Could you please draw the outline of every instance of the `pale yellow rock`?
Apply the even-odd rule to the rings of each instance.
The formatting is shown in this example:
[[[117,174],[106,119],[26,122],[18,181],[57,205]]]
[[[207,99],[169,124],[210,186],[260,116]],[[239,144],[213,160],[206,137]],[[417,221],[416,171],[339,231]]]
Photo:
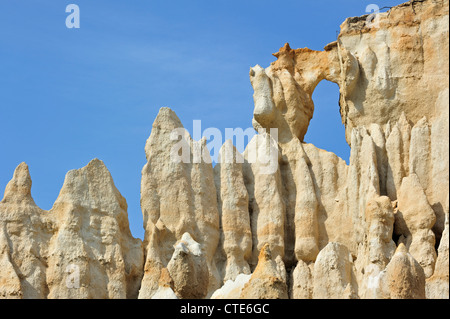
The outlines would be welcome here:
[[[430,134],[431,144],[431,172],[428,177],[429,185],[427,196],[429,202],[436,214],[436,222],[433,228],[438,239],[440,239],[440,235],[443,231],[445,226],[445,213],[446,199],[448,202],[449,184],[449,97],[449,88],[441,92],[435,105],[436,112],[437,116],[432,125]]]
[[[255,66],[249,70],[255,106],[252,123],[258,133],[249,143],[241,159],[237,152],[230,163],[221,161],[213,168],[205,139],[193,141],[173,111],[162,107],[155,121],[145,148],[147,162],[142,170],[141,201],[145,232],[144,243],[132,237],[129,230],[126,202],[115,187],[111,177],[101,161],[93,160],[87,167],[69,172],[59,196],[50,212],[42,211],[31,198],[31,180],[26,164],[19,164],[0,204],[0,298],[137,298],[160,298],[288,298],[349,298],[425,298],[425,291],[428,298],[448,298],[448,229],[447,225],[449,181],[448,0],[408,1],[376,16],[372,22],[367,16],[349,18],[343,23],[337,41],[328,44],[323,51],[292,49],[286,43],[274,56],[278,59],[266,68]],[[348,165],[333,153],[322,150],[303,140],[314,113],[313,92],[322,79],[339,85],[339,110],[351,151]],[[392,231],[393,214],[395,218],[394,238],[399,246],[395,255]],[[230,141],[221,150],[235,150]],[[437,255],[434,243],[440,243]]]
[[[443,105],[448,87],[448,1],[436,2],[426,0],[397,6],[385,13],[377,14],[377,24],[367,23],[367,16],[347,19],[341,26],[341,32],[337,41],[326,46],[325,51],[313,51],[305,48],[293,50],[287,44],[276,53],[277,61],[265,69],[258,66],[251,69],[250,76],[254,91],[255,106],[253,123],[255,128],[279,128],[281,152],[287,153],[283,144],[287,144],[296,137],[302,140],[314,108],[311,96],[317,83],[324,79],[335,82],[339,85],[341,96],[340,102],[342,121],[346,127],[347,140],[354,150],[353,140],[355,128],[364,139],[364,129],[371,138],[376,156],[379,195],[387,195],[394,201],[403,177],[408,176],[411,168],[419,177],[429,200],[438,218],[434,231],[439,238],[443,228],[442,202],[445,198],[441,189],[448,190],[448,156],[444,155],[448,125],[448,111],[437,105]],[[350,203],[349,211],[358,212],[353,219],[357,219],[364,214],[366,194],[358,194],[355,175],[351,171],[348,185],[353,196],[359,195],[358,204]],[[287,220],[292,221],[292,202],[294,197],[288,190],[286,195],[287,201]],[[285,260],[292,264],[291,251],[292,240],[285,240],[286,252]],[[361,242],[362,230],[357,220],[355,227],[357,242]],[[292,222],[286,228],[285,238],[292,238]],[[424,116],[430,127],[421,129]],[[430,142],[433,130],[443,142],[436,138]],[[295,166],[291,156],[285,166]],[[432,182],[432,170],[437,177],[438,183]],[[356,166],[357,155],[349,166]],[[283,178],[289,174],[281,168]],[[286,185],[296,184],[286,179]],[[416,127],[411,133],[411,124]],[[391,133],[391,122],[395,129]],[[437,107],[423,107],[431,104]],[[348,246],[354,252],[353,245]]]
[[[280,263],[281,259],[278,259],[278,262],[274,260],[273,256],[270,250],[269,244],[265,244],[259,253],[258,264],[251,276],[250,280],[244,286],[241,292],[240,299],[288,299],[288,291],[286,281],[286,274],[283,263],[283,271],[280,267]]]
[[[92,298],[96,299],[115,298],[136,298],[142,277],[143,261],[143,250],[141,240],[133,238],[129,229],[126,200],[122,196],[115,186],[108,170],[102,161],[94,159],[86,167],[68,172],[59,195],[49,213],[54,218],[55,224],[54,234],[48,244],[48,267],[46,271],[47,283],[49,291],[48,298],[57,299],[72,298],[77,299]]]
[[[279,136],[296,136],[302,141],[315,108],[311,96],[318,83],[324,79],[337,83],[340,87],[341,97],[340,101],[342,121],[346,127],[347,142],[351,143],[351,133],[354,128],[376,124],[383,130],[389,121],[397,122],[403,113],[415,124],[424,116],[430,119],[436,118],[436,111],[432,108],[423,109],[423,105],[434,104],[441,92],[448,88],[448,0],[438,3],[429,0],[396,6],[387,12],[377,14],[376,23],[367,23],[367,16],[348,18],[341,26],[341,31],[337,41],[326,46],[324,51],[314,51],[306,48],[293,50],[287,44],[274,54],[278,60],[265,70],[258,65],[250,70],[251,81],[255,92],[254,97],[255,102],[254,127],[278,127],[282,132]],[[386,101],[380,104],[380,100]]]
[[[189,233],[185,233],[175,246],[173,255],[167,266],[167,270],[173,281],[173,289],[176,295],[181,299],[201,299],[207,296],[209,284],[209,276],[207,260],[199,244],[193,240]],[[163,277],[163,272],[160,277]]]
[[[3,265],[0,269],[0,279],[6,281],[0,290],[7,289],[9,296],[38,299],[46,298],[48,293],[46,274],[46,265],[45,260],[48,256],[48,242],[53,232],[54,224],[48,213],[40,209],[35,203],[31,195],[31,189],[32,183],[28,167],[25,163],[21,163],[15,170],[13,177],[6,187],[4,197],[0,204],[0,229],[2,240],[2,244],[0,256]],[[11,292],[11,286],[16,287]],[[6,294],[2,291],[1,295]],[[19,279],[19,285],[16,284]]]
[[[441,91],[447,88],[449,83],[448,72],[449,61],[448,30],[448,0],[436,2],[431,0],[425,1],[410,1],[379,14],[373,23],[367,23],[367,16],[348,18],[341,26],[341,31],[338,38],[339,48],[351,52],[358,61],[360,76],[353,90],[345,90],[346,85],[341,83],[341,105],[341,114],[346,125],[347,139],[350,143],[351,130],[356,127],[364,125],[368,128],[373,122],[383,127],[390,121],[396,122],[404,111],[407,118],[415,125],[424,115],[429,119],[434,119],[436,114],[433,106]]]
[[[11,261],[10,252],[9,254],[10,249],[3,228],[0,234],[0,299],[19,299],[23,298],[23,294],[21,286],[21,282],[17,273]]]
[[[152,299],[179,299],[177,296],[170,287],[159,287],[157,291],[155,293],[151,298]]]
[[[421,185],[425,192],[428,188],[429,183],[428,178],[430,174],[431,170],[431,165],[430,161],[431,159],[429,156],[431,150],[430,139],[430,129],[426,117],[422,117],[414,126],[411,131],[411,135],[409,155],[409,174],[415,173],[419,179]]]
[[[267,243],[274,258],[279,255],[284,256],[285,243],[284,243],[285,213],[285,205],[283,201],[283,195],[281,175],[278,165],[278,153],[272,155],[272,160],[275,164],[275,170],[267,163],[263,160],[271,151],[269,148],[273,143],[268,133],[255,135],[249,143],[244,153],[244,157],[246,161],[243,167],[243,171],[245,182],[249,196],[249,208],[253,247],[252,256],[250,263],[253,269],[258,262],[258,256],[263,246]]]
[[[406,246],[411,254],[419,263],[423,268],[427,278],[433,274],[436,257],[435,244],[435,234],[431,231],[436,219],[435,214],[429,204],[422,188],[418,177],[414,173],[409,176],[404,178],[400,189],[398,193],[398,210],[395,216],[395,230],[398,235],[403,235],[406,239]]]
[[[284,235],[284,261],[288,267],[296,266],[297,260],[314,261],[316,253],[332,240],[346,244],[355,259],[358,254],[358,246],[367,246],[365,233],[371,227],[365,216],[366,204],[382,195],[388,195],[391,200],[396,201],[403,179],[413,173],[418,175],[422,189],[440,222],[433,229],[438,239],[442,231],[442,208],[448,186],[448,146],[445,142],[448,134],[448,108],[443,106],[448,99],[448,70],[439,66],[448,64],[448,2],[421,1],[417,7],[411,3],[395,7],[387,13],[378,14],[378,26],[370,25],[364,17],[350,18],[342,24],[338,41],[327,45],[323,52],[306,49],[292,50],[287,43],[276,55],[277,60],[265,69],[258,66],[251,69],[250,78],[254,91],[255,105],[253,123],[255,129],[277,127],[281,154],[280,167],[281,179],[284,186],[282,194],[286,208]],[[341,96],[340,102],[342,121],[346,128],[347,140],[351,146],[350,164],[341,166],[330,157],[326,159],[312,146],[301,144],[314,108],[311,97],[316,85],[324,78],[339,84]],[[434,234],[425,230],[416,231],[416,237],[426,241],[430,250],[422,250],[420,259],[428,277],[433,273],[433,252],[431,248]],[[381,262],[358,261],[363,270],[365,266],[377,277],[390,258],[388,253]],[[414,256],[419,255],[416,246],[425,247],[419,241],[409,248]],[[391,255],[393,246],[390,238],[386,243]],[[386,209],[390,206],[385,198]],[[416,30],[427,30],[423,34]],[[437,106],[429,109],[428,104]],[[347,295],[352,296],[351,288]],[[418,91],[416,85],[422,85]],[[324,167],[329,169],[322,173]]]
[[[206,140],[194,142],[183,128],[181,122],[173,111],[168,108],[161,108],[153,124],[153,128],[145,147],[147,162],[142,170],[141,193],[141,206],[144,218],[145,237],[144,242],[146,252],[145,271],[139,294],[139,298],[151,298],[158,288],[158,282],[161,268],[166,268],[174,252],[174,246],[182,237],[185,232],[189,233],[201,246],[208,268],[208,280],[209,284],[208,293],[211,293],[220,286],[220,276],[213,259],[219,242],[219,217],[212,165],[206,146]]]
[[[142,242],[132,237],[129,227],[126,202],[114,185],[110,174],[102,162],[95,159],[82,169],[70,171],[67,175],[62,189],[51,211],[47,212],[37,208],[31,196],[31,180],[27,165],[23,163],[19,165],[6,189],[4,198],[0,204],[0,218],[2,250],[1,257],[10,285],[14,283],[16,277],[20,280],[19,289],[13,295],[25,298],[136,298],[142,276],[143,262]]]
[[[313,281],[312,272],[314,268],[314,264],[311,263],[310,265],[306,264],[303,260],[299,260],[296,266],[291,273],[290,284],[290,288],[289,290],[291,299],[312,299],[313,293],[313,286],[314,288]]]
[[[212,294],[211,299],[239,299],[243,288],[249,281],[252,275],[239,274],[234,281],[230,280],[226,281],[224,285]]]
[[[396,245],[392,239],[394,220],[394,214],[390,199],[386,196],[382,196],[371,200],[367,203],[366,210],[366,232],[367,236],[366,240],[359,248],[357,258],[355,262],[356,272],[356,276],[359,284],[358,291],[361,298],[370,299],[380,298],[381,294],[380,279],[380,274],[386,267],[393,255],[396,249]]]
[[[234,280],[240,274],[250,274],[250,268],[249,263],[252,253],[252,237],[248,207],[249,203],[247,190],[245,186],[242,168],[244,160],[243,156],[239,153],[233,145],[231,140],[227,140],[220,150],[218,162],[214,168],[214,175],[216,184],[219,212],[221,220],[221,240],[216,254],[223,251],[218,258],[218,262],[224,265],[217,267],[224,270],[223,281]]]
[[[405,112],[402,112],[399,119],[397,123],[399,127],[401,133],[402,139],[402,148],[403,156],[402,160],[403,164],[404,172],[405,175],[402,177],[409,175],[410,170],[409,163],[410,163],[409,156],[411,140],[411,131],[412,129],[409,121],[406,117]],[[400,183],[401,185],[401,180]]]
[[[394,220],[394,215],[391,202],[388,197],[384,196],[369,201],[366,207],[366,215],[367,235],[368,233],[367,242],[369,253],[369,262],[379,264],[382,269],[385,267],[393,255],[396,249],[396,245],[392,239]]]
[[[432,276],[426,280],[426,295],[427,299],[449,299],[449,231],[448,212],[447,208],[447,218],[445,224],[445,228],[439,245],[435,268],[434,272]]]
[[[404,244],[400,244],[391,260],[382,274],[380,284],[382,287],[382,298],[387,299],[425,299],[425,273],[420,265],[408,251]]]
[[[373,123],[368,127],[368,131],[373,141],[375,150],[379,182],[379,188],[380,194],[386,194],[387,192],[386,186],[388,165],[388,161],[386,147],[386,140],[385,135],[380,125],[376,124],[377,123]]]
[[[254,129],[265,128],[263,129],[278,128],[280,141],[287,142],[294,137],[302,141],[306,132],[314,110],[314,104],[312,100],[312,93],[319,82],[325,78],[337,82],[340,75],[340,68],[336,51],[314,51],[307,48],[292,50],[287,42],[275,55],[278,59],[265,69],[257,65],[250,69],[250,80],[255,92],[253,96],[255,104],[253,123]]]
[[[397,200],[397,192],[400,188],[402,179],[407,175],[406,171],[408,170],[409,164],[406,168],[404,165],[404,160],[409,153],[409,147],[403,144],[406,142],[403,139],[401,128],[398,121],[393,127],[388,136],[386,143],[386,149],[388,161],[387,175],[386,180],[386,192],[391,200]]]
[[[171,277],[167,268],[162,268],[161,273],[159,281],[159,285],[158,289],[151,299],[178,299],[177,295],[174,293],[173,289],[174,285],[173,280]]]
[[[318,239],[319,235],[318,230],[318,202],[314,187],[314,183],[307,165],[305,159],[300,159],[297,165],[296,175],[298,179],[297,188],[296,210],[294,219],[295,225],[295,253],[297,260],[302,260],[308,262],[315,260],[319,251],[319,246]]]
[[[347,191],[347,185],[348,165],[343,160],[333,153],[322,150],[311,144],[304,143],[303,148],[307,156],[307,163],[314,186],[315,191],[318,204],[317,217],[319,250],[323,248],[330,242],[340,242],[344,244],[352,250],[356,252],[356,245],[353,239],[353,215],[350,209]]]
[[[275,260],[277,271],[281,279],[282,279],[286,284],[288,279],[287,274],[288,276],[285,265],[281,256],[279,254],[275,259]]]
[[[350,155],[350,162],[348,170],[347,185],[347,194],[349,210],[352,214],[353,230],[352,246],[349,248],[352,252],[355,250],[353,246],[363,243],[366,229],[365,220],[365,211],[367,202],[373,198],[380,196],[380,185],[379,181],[377,159],[375,145],[372,138],[364,127],[360,128],[354,129],[352,133],[352,147]]]
[[[288,268],[295,264],[297,260],[302,260],[306,262],[314,261],[319,251],[319,227],[318,218],[319,202],[316,195],[314,181],[307,163],[309,160],[301,143],[297,138],[293,138],[287,143],[281,143],[280,147],[282,151],[282,155],[280,163],[280,169],[284,185],[284,196],[286,199],[285,254],[284,259]]]
[[[313,293],[313,299],[342,299],[357,295],[358,289],[354,272],[354,267],[349,250],[343,245],[339,243],[331,242],[320,251],[314,264],[313,279],[314,284]]]

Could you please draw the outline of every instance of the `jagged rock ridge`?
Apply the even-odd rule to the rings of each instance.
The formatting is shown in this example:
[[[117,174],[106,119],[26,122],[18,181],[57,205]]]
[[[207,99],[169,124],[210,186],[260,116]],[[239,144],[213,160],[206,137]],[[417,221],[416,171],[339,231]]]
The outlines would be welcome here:
[[[107,169],[101,161],[93,160],[84,168],[69,172],[54,207],[48,212],[37,207],[31,196],[31,180],[26,163],[19,164],[0,204],[0,298],[344,298],[449,298],[448,229],[449,153],[448,0],[409,1],[378,15],[376,21],[368,22],[367,17],[349,18],[343,23],[337,40],[320,51],[293,49],[287,44],[273,55],[278,59],[265,69],[257,65],[250,69],[250,80],[254,90],[254,128],[267,130],[255,136],[241,155],[228,140],[222,147],[219,163],[213,168],[205,140],[193,141],[173,111],[168,108],[160,109],[145,148],[147,162],[142,170],[141,199],[145,233],[144,241],[133,238],[129,230],[126,201],[117,190]],[[336,82],[340,90],[340,112],[351,151],[349,165],[337,156],[305,142],[304,137],[314,113],[313,91],[321,80]],[[268,143],[275,148],[275,169],[267,171],[267,165],[252,156],[266,153]],[[183,150],[181,157],[172,152],[177,145]],[[270,128],[278,128],[277,136],[271,136]]]

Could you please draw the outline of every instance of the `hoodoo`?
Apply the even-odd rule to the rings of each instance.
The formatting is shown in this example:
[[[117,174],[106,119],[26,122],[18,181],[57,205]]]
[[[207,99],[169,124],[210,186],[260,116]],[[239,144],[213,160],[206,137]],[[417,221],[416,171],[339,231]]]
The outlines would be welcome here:
[[[26,163],[18,165],[0,203],[0,298],[351,298],[449,298],[448,220],[449,208],[449,0],[408,1],[378,15],[376,24],[368,22],[367,17],[348,18],[342,23],[339,36],[322,51],[291,48],[287,43],[275,54],[276,60],[266,68],[256,65],[250,69],[250,82],[254,90],[253,126],[258,132],[241,155],[229,140],[222,147],[218,163],[213,169],[205,139],[196,142],[186,132],[173,139],[173,132],[184,127],[172,109],[160,108],[145,147],[146,163],[142,170],[141,201],[145,233],[144,241],[132,237],[129,226],[126,201],[119,192],[103,162],[94,158],[86,167],[68,172],[60,193],[51,211],[41,210],[31,197],[31,177]],[[314,109],[312,97],[315,88],[322,79],[337,83],[340,91],[340,114],[351,150],[349,164],[333,153],[322,150],[304,140]],[[182,145],[185,160],[174,160],[173,148]],[[270,169],[260,156],[272,158]],[[278,129],[274,136],[270,129]]]

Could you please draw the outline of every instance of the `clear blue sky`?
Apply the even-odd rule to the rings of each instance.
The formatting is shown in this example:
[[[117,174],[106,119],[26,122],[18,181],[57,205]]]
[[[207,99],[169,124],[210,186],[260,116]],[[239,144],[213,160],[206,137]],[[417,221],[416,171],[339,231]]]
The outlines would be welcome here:
[[[374,3],[380,7],[396,5],[405,1],[319,0],[310,1],[218,0],[201,1],[33,0],[1,0],[0,9],[0,198],[17,165],[24,160],[29,165],[33,183],[32,194],[38,206],[47,210],[51,208],[62,186],[67,171],[83,167],[94,157],[103,160],[110,171],[117,187],[127,200],[131,229],[134,236],[143,238],[142,216],[139,203],[141,170],[145,162],[144,146],[159,108],[163,106],[172,107],[190,133],[194,119],[201,119],[203,128],[218,127],[223,133],[225,128],[250,128],[253,108],[252,90],[248,75],[250,67],[258,64],[266,68],[275,58],[271,55],[288,41],[293,48],[304,47],[319,50],[336,39],[336,33],[346,17],[364,15],[367,4]],[[315,113],[305,140],[321,148],[332,151],[348,162],[349,152],[339,114],[337,85],[323,81],[314,92]],[[81,29],[67,29],[65,7],[71,3],[79,5],[81,13]]]

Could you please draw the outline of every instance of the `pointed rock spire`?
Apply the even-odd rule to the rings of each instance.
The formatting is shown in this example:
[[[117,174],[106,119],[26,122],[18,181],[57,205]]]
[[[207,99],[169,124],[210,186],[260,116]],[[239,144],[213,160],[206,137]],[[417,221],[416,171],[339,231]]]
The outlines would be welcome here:
[[[28,165],[24,162],[20,163],[14,171],[13,177],[7,185],[5,190],[4,197],[2,201],[4,203],[13,202],[17,202],[25,200],[34,204],[31,194],[31,190],[32,182],[29,171]]]
[[[83,168],[69,171],[66,175],[64,183],[59,195],[49,214],[56,219],[57,229],[49,243],[51,254],[48,259],[48,298],[62,299],[67,298],[136,298],[138,293],[143,270],[143,249],[141,240],[132,237],[129,226],[126,201],[115,186],[110,173],[103,162],[98,159],[94,159]],[[67,272],[75,271],[77,289],[70,289],[71,285],[67,284]]]
[[[249,198],[244,182],[243,171],[243,166],[244,158],[233,145],[231,140],[227,140],[220,150],[219,161],[214,170],[219,212],[222,232],[219,246],[218,253],[222,251],[225,256],[217,257],[225,259],[223,281],[234,280],[240,274],[250,274],[250,269],[249,263],[252,253],[252,238],[250,222],[250,217],[248,209]]]
[[[393,299],[425,299],[425,274],[422,267],[419,264],[408,251],[407,247],[402,242],[397,248],[395,253],[391,260],[388,264],[381,280],[382,289],[384,294],[384,298]]]

